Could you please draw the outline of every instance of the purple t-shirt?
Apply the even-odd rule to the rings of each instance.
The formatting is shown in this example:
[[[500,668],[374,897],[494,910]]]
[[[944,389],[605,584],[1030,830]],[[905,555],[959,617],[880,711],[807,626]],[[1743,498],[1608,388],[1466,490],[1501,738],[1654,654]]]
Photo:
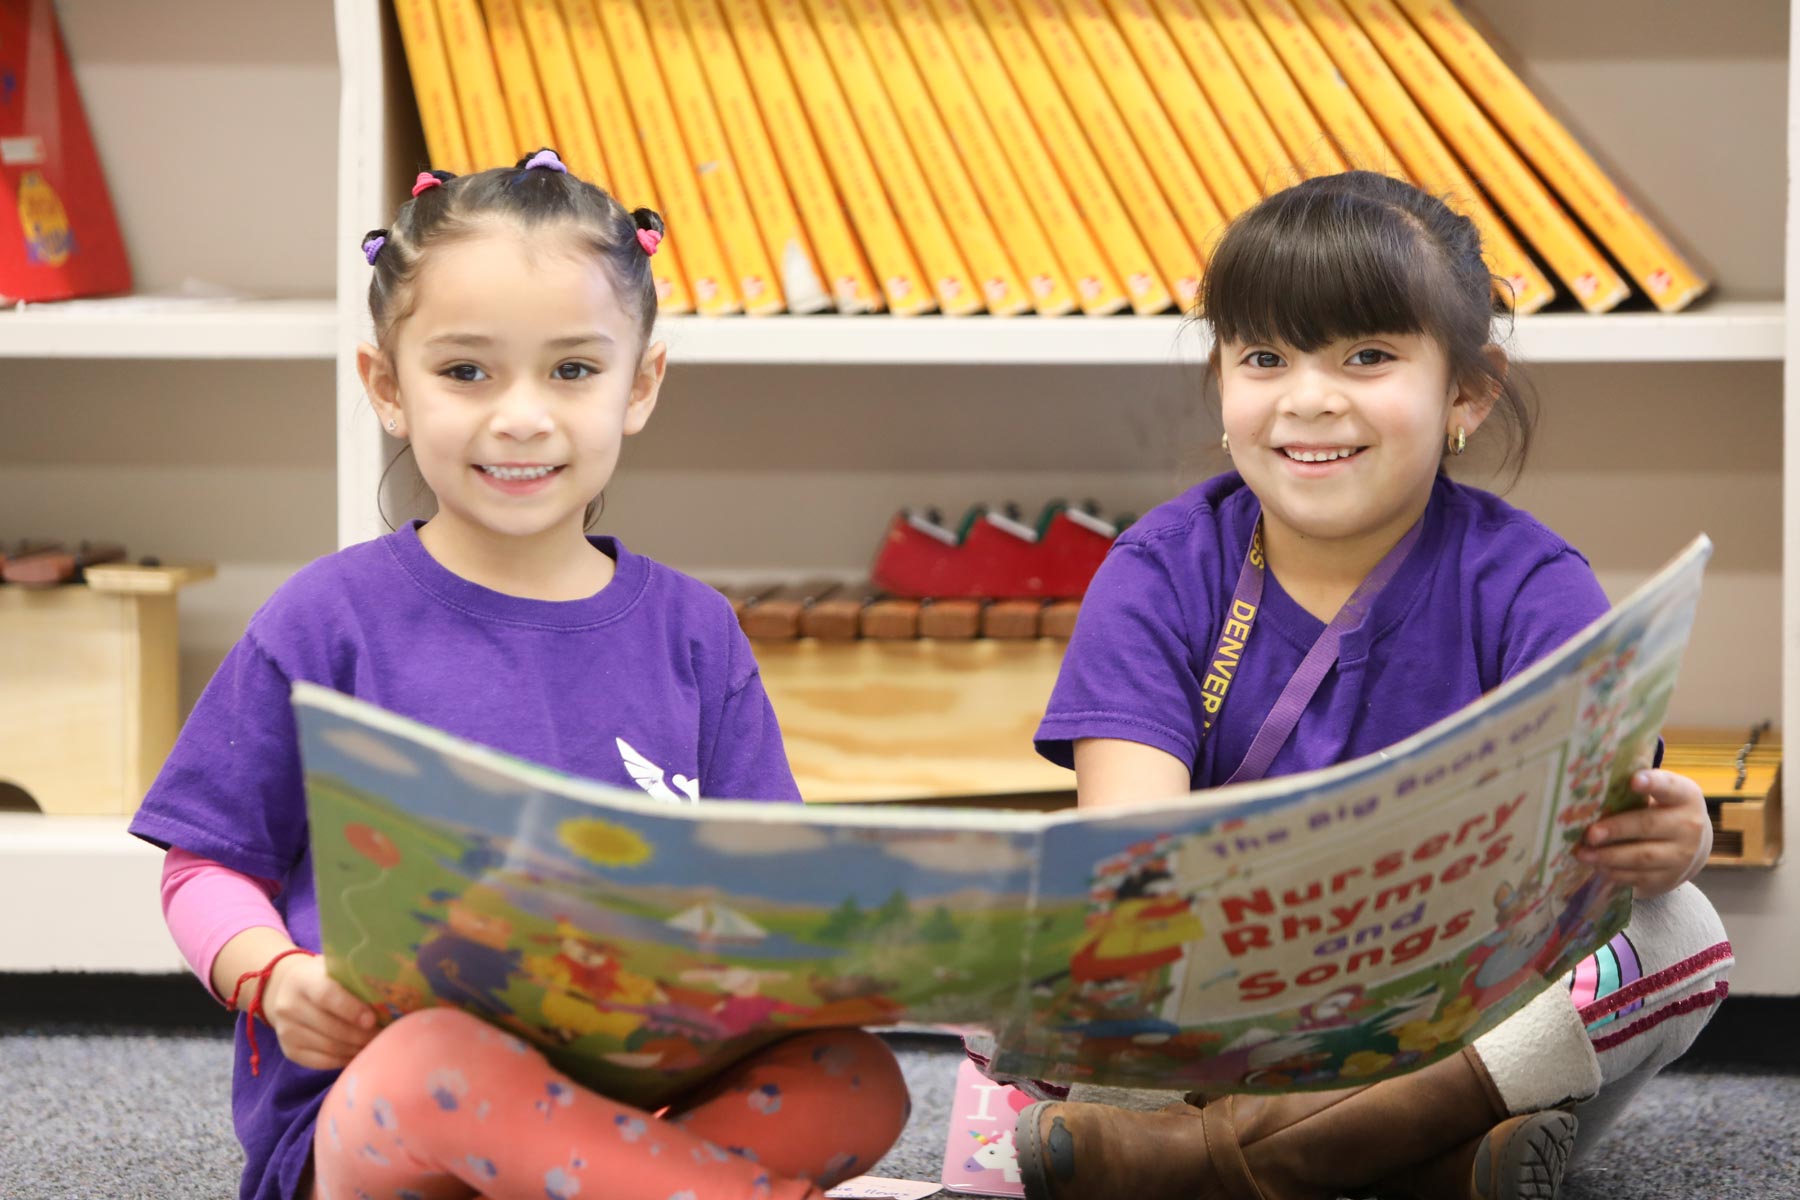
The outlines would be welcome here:
[[[679,799],[696,792],[710,797],[794,801],[799,796],[752,652],[726,599],[708,586],[627,550],[610,537],[591,540],[617,564],[613,580],[593,597],[564,603],[508,597],[458,577],[432,559],[411,524],[388,536],[340,551],[303,568],[260,609],[201,697],[130,828],[159,846],[178,846],[247,874],[281,881],[275,903],[299,946],[319,949],[318,915],[290,684],[299,679],[330,687],[507,753],[616,786]],[[240,1019],[233,1087],[233,1118],[248,1159],[239,1194],[264,1200],[294,1196],[310,1149],[319,1104],[336,1075],[288,1063],[271,1031],[259,1031],[260,1075],[252,1078]],[[653,783],[637,782],[621,741]]]
[[[1220,714],[1203,738],[1202,686],[1235,590],[1258,512],[1255,497],[1235,472],[1205,482],[1150,512],[1119,537],[1090,586],[1037,739],[1040,754],[1072,767],[1074,739],[1122,739],[1156,747],[1190,765],[1195,789],[1221,786],[1243,761],[1258,730],[1325,625],[1286,594],[1272,571],[1265,576],[1263,602]],[[1339,658],[1266,773],[1276,777],[1333,765],[1392,745],[1465,706],[1559,647],[1610,607],[1585,558],[1544,525],[1492,495],[1439,477],[1428,504],[1419,541],[1360,625],[1343,636]]]

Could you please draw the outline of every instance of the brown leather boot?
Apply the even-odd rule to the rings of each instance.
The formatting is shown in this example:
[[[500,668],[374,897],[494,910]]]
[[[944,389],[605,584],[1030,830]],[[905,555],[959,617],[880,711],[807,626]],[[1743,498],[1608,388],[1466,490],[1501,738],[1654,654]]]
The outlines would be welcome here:
[[[1403,1171],[1381,1182],[1376,1189],[1383,1200],[1554,1200],[1575,1143],[1579,1120],[1572,1114],[1557,1109],[1509,1118],[1485,1134],[1442,1156]]]
[[[1361,1088],[1265,1097],[1233,1095],[1204,1106],[1174,1105],[1152,1114],[1094,1104],[1040,1103],[1023,1110],[1016,1125],[1015,1144],[1028,1200],[1332,1200],[1345,1193],[1359,1193],[1411,1166],[1444,1156],[1488,1131],[1507,1116],[1494,1085],[1472,1049],[1402,1077]]]

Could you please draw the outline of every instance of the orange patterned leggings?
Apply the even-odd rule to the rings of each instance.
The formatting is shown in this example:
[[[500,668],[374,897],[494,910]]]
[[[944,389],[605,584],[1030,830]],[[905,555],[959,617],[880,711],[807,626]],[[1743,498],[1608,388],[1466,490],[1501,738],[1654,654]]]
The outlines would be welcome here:
[[[658,1117],[605,1098],[570,1081],[527,1044],[455,1009],[430,1009],[404,1017],[377,1036],[342,1073],[324,1100],[313,1142],[314,1200],[463,1200],[467,1197],[635,1200],[810,1200],[843,1179],[867,1171],[892,1145],[905,1125],[910,1104],[898,1064],[881,1039],[861,1030],[824,1030],[795,1035],[743,1060]]]

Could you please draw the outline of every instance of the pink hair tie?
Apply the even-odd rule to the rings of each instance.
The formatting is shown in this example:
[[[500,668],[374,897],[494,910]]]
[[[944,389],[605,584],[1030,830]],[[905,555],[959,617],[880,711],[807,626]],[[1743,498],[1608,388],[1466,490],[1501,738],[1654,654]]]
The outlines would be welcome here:
[[[443,181],[430,172],[419,173],[411,190],[412,197],[417,198],[421,193],[434,187],[442,186]]]
[[[647,256],[654,256],[664,235],[657,230],[646,228],[637,229],[636,235],[638,242]]]

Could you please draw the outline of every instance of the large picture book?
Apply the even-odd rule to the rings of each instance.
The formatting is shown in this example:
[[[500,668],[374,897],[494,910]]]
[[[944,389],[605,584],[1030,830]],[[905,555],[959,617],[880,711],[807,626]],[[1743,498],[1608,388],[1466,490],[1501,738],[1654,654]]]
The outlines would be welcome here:
[[[647,765],[641,793],[563,776],[308,683],[295,686],[324,952],[331,974],[389,1018],[431,1004],[455,1004],[536,1045],[571,1076],[626,1102],[656,1107],[739,1056],[799,1029],[844,1025],[944,1024],[992,1031],[997,1071],[1049,1080],[1223,1091],[1323,1088],[1393,1076],[1450,1054],[1509,1015],[1626,925],[1632,900],[1573,856],[1584,829],[1601,814],[1639,803],[1628,779],[1651,761],[1688,637],[1711,544],[1701,538],[1629,598],[1551,656],[1474,704],[1385,751],[1325,770],[1120,808],[1042,814],[887,805],[795,805],[687,799]]]

